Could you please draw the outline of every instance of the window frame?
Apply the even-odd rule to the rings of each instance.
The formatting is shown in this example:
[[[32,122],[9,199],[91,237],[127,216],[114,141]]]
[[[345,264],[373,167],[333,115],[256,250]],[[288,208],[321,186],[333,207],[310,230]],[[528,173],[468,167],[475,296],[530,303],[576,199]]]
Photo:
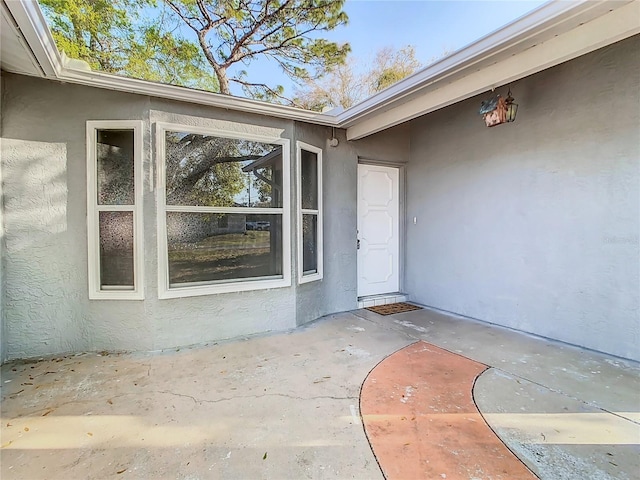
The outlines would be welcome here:
[[[86,122],[87,174],[87,222],[88,244],[88,292],[90,300],[144,300],[144,260],[143,213],[143,120],[92,120]],[[97,171],[98,167],[97,156],[97,130],[133,130],[134,140],[134,205],[99,205],[98,198]],[[132,212],[133,218],[133,249],[134,263],[133,268],[134,284],[133,289],[103,289],[100,280],[101,271],[100,258],[100,242],[99,219],[100,212]]]
[[[235,124],[229,129],[203,127],[169,122],[155,122],[157,173],[157,237],[158,259],[158,299],[167,299],[287,287],[291,286],[291,239],[290,199],[291,191],[290,176],[290,140],[282,137],[257,134],[247,132],[247,125]],[[281,145],[282,149],[283,187],[283,206],[276,208],[246,207],[166,206],[166,180],[165,135],[167,131],[180,132]],[[166,220],[167,212],[208,213],[282,214],[282,278],[242,279],[208,283],[194,282],[193,286],[171,287],[169,280],[169,267],[167,229]]]
[[[323,276],[323,165],[323,149],[300,141],[296,141],[297,177],[297,245],[298,253],[297,257],[298,265],[298,283],[301,284],[315,281],[322,280]],[[317,209],[302,209],[302,152],[303,150],[316,154],[317,162]],[[315,272],[305,274],[303,270],[304,266],[303,259],[303,215],[316,215],[316,226],[317,254],[316,263],[317,267]]]

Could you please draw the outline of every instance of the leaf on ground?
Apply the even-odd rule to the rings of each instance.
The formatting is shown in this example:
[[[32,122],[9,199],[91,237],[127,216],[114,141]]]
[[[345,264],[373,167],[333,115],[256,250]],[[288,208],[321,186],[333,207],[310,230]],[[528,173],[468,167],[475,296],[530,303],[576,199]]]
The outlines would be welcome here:
[[[113,404],[113,402],[110,398],[108,401],[107,399],[107,403],[111,405]]]
[[[89,432],[87,432],[88,437],[89,436],[93,436],[93,433]]]
[[[48,415],[52,412],[53,412],[54,409],[50,409],[41,415],[43,416],[43,417]]]
[[[265,452],[263,456],[263,460],[266,460],[267,456],[267,452]]]
[[[4,448],[7,447],[13,443],[13,441],[9,441],[7,442],[3,444],[2,444],[0,448]]]
[[[127,470],[126,468],[121,470],[120,470],[115,473],[120,474],[121,474],[125,472]]]

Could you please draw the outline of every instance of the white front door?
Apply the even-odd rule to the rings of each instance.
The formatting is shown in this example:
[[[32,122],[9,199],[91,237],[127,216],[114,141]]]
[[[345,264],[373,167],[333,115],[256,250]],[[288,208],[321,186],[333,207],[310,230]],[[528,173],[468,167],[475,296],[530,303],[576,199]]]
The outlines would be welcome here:
[[[358,267],[358,297],[372,295],[390,293],[399,291],[399,168],[358,164],[358,219],[357,223],[359,248],[357,257]]]

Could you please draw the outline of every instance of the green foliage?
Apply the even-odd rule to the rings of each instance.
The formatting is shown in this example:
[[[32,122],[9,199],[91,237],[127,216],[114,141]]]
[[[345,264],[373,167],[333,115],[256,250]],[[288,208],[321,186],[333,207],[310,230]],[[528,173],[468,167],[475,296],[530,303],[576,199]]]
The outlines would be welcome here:
[[[310,81],[324,72],[342,64],[351,48],[348,44],[340,45],[318,37],[317,32],[328,31],[347,23],[348,19],[342,8],[345,0],[39,0],[51,27],[57,46],[70,57],[85,60],[92,68],[100,71],[230,94],[230,82],[240,83],[246,95],[266,101],[285,101],[283,87],[264,80],[250,82],[247,70],[241,70],[232,76],[227,73],[230,67],[241,64],[247,66],[257,58],[267,58],[276,62],[287,75],[296,81]]]
[[[280,147],[260,142],[177,132],[167,132],[165,140],[166,162],[166,193],[168,205],[186,205],[232,207],[237,205],[271,207],[279,203],[278,181],[274,176],[275,164],[269,163],[248,171],[243,171],[244,168]]]
[[[245,188],[245,176],[242,171],[240,160],[244,159],[242,154],[238,150],[238,141],[224,138],[172,132],[167,132],[165,145],[166,153],[167,205],[200,205],[225,207],[234,206],[234,198]]]
[[[95,70],[138,78],[216,91],[219,87],[202,56],[198,45],[182,38],[177,38],[172,32],[171,20],[158,9],[155,0],[39,0],[48,21],[55,41],[59,49],[65,52],[69,57],[84,60]],[[155,13],[153,18],[144,18],[151,13]]]
[[[230,93],[229,81],[239,83],[248,95],[269,100],[282,98],[283,94],[281,87],[262,82],[250,82],[246,75],[240,74],[230,78],[226,73],[230,66],[240,63],[248,65],[257,58],[267,58],[276,62],[288,76],[296,80],[304,80],[317,77],[321,72],[343,63],[350,49],[348,44],[340,45],[315,36],[315,32],[328,31],[347,23],[348,17],[342,9],[345,0],[164,0],[181,19],[195,34],[206,58],[216,74],[222,93]]]
[[[394,50],[388,47],[381,50],[377,53],[370,79],[372,89],[374,93],[382,90],[392,85],[405,78],[421,67],[420,63],[415,57],[415,50],[413,46],[407,46],[398,50]]]
[[[379,50],[370,64],[358,66],[359,61],[350,59],[344,64],[328,69],[323,76],[317,79],[308,79],[294,100],[294,104],[309,109],[319,111],[330,108],[341,107],[346,109],[405,78],[420,68],[421,64],[415,57],[415,49],[411,45],[397,50],[388,47]]]

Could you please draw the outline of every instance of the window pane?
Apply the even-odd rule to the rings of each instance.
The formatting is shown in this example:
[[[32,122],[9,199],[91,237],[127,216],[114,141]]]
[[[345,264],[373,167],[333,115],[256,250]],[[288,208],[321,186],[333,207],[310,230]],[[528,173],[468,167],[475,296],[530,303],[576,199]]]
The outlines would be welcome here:
[[[317,215],[303,215],[303,223],[302,227],[303,231],[303,273],[313,273],[317,272]]]
[[[272,208],[282,208],[282,146],[251,141],[168,131],[165,135],[166,159],[166,205],[233,207],[246,206]]]
[[[132,290],[134,286],[133,212],[99,212],[100,251],[100,281],[102,287],[121,287],[125,286]]]
[[[318,209],[318,184],[317,169],[318,165],[317,160],[317,154],[302,149],[301,156],[301,172],[302,184],[301,188],[302,194],[302,209]]]
[[[98,130],[96,150],[97,158],[97,173],[98,205],[131,205],[135,204],[134,195],[134,130]]]
[[[169,261],[169,280],[171,285],[198,282],[218,282],[266,277],[282,276],[282,215],[217,214],[199,213],[167,212],[167,226]]]

